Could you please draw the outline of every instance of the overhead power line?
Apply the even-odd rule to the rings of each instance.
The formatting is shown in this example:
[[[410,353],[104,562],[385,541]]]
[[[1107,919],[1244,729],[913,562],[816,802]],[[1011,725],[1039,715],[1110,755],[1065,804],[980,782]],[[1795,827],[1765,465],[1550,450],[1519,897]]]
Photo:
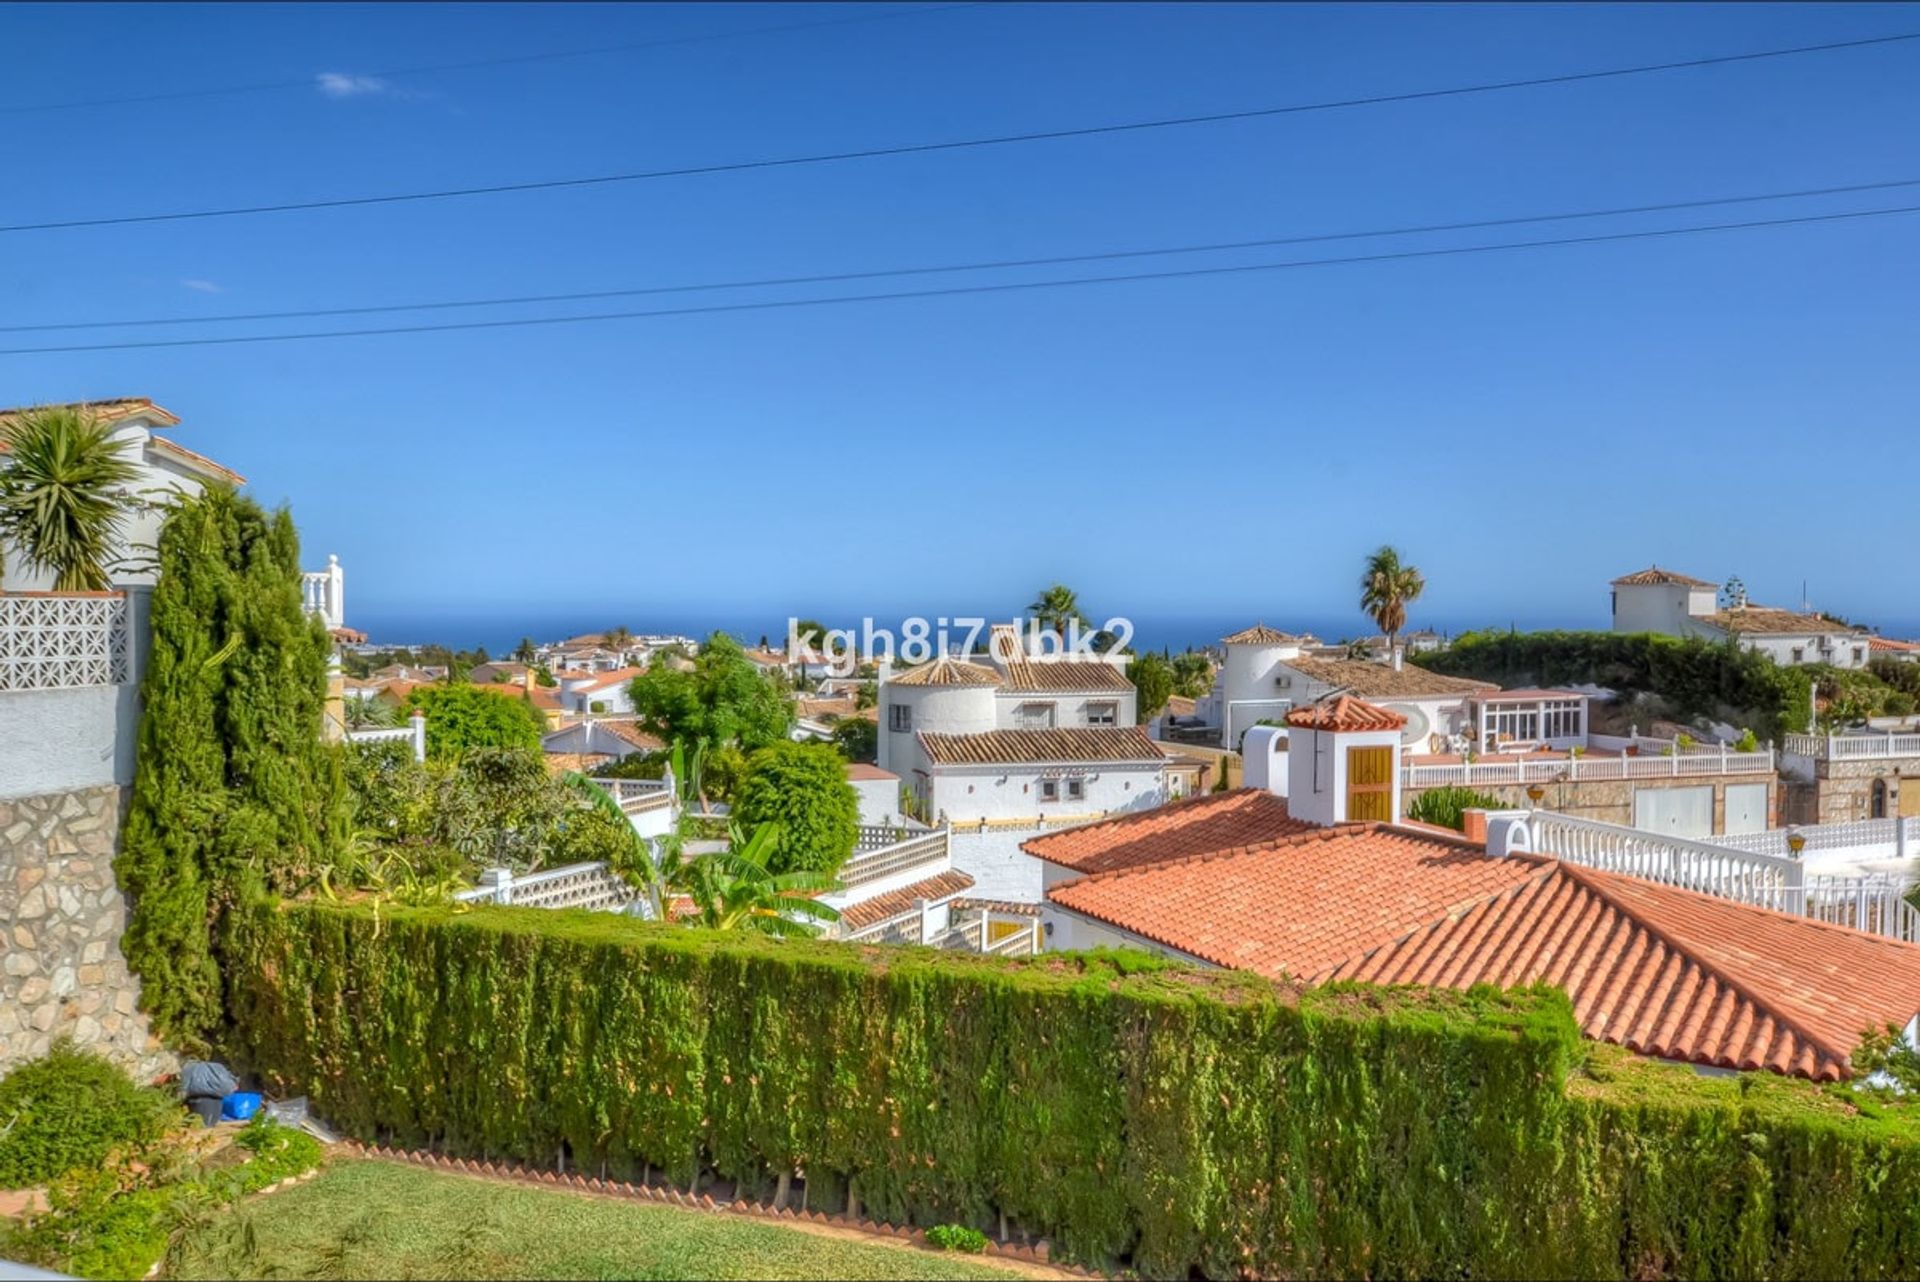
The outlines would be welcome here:
[[[575,189],[644,181],[938,153],[998,146],[1221,123],[1580,82],[1824,52],[1882,46],[1920,39],[1919,32],[1744,53],[1345,99],[1090,126],[652,170],[397,193],[128,215],[112,215],[0,225],[3,233],[143,224],[396,204],[546,190]]]
[[[370,305],[90,321],[0,325],[0,334],[230,323],[601,300],[613,298],[831,283],[937,274],[1049,266],[1423,234],[1683,210],[1801,198],[1850,194],[1920,186],[1920,178],[1556,213],[1201,244],[886,269],[571,292]]]
[[[641,41],[580,49],[537,52],[360,73],[382,80],[404,79],[416,76],[634,52],[663,47],[703,43],[861,23],[868,23],[974,7],[970,2],[938,5],[913,5],[884,12],[865,12],[843,17]],[[319,72],[299,78],[48,103],[0,105],[0,116],[218,97],[300,89],[316,90]]]
[[[584,314],[550,317],[466,321],[396,327],[154,340],[0,349],[0,356],[289,342],[306,340],[566,325],[648,318],[819,307],[912,299],[1033,291],[1103,284],[1224,276],[1317,267],[1399,261],[1678,236],[1771,227],[1815,224],[1920,212],[1919,205],[1761,220],[1600,234],[1554,239],[1390,252],[1378,254],[1060,279],[943,287],[938,289],[702,305],[681,308]]]

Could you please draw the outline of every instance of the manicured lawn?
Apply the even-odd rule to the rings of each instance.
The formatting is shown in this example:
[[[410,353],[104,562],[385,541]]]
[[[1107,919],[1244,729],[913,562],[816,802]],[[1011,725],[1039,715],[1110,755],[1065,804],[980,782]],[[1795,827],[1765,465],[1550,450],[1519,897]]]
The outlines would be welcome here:
[[[308,1182],[247,1203],[189,1234],[168,1275],[176,1278],[793,1279],[1006,1279],[1022,1275],[978,1260],[877,1243],[845,1240],[741,1217],[663,1207],[456,1176],[378,1161],[342,1159]]]

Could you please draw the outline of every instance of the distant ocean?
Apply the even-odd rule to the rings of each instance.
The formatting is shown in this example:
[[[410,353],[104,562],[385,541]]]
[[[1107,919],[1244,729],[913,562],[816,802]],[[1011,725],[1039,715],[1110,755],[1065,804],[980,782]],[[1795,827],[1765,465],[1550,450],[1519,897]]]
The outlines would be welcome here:
[[[701,638],[719,629],[751,645],[764,636],[777,647],[784,642],[787,616],[752,616],[724,613],[665,612],[658,614],[595,609],[459,615],[400,610],[353,610],[350,603],[348,623],[369,634],[370,643],[394,647],[437,644],[457,649],[485,648],[491,656],[509,654],[524,636],[542,644],[623,624],[637,634],[678,634]],[[1250,614],[1227,617],[1133,617],[1135,650],[1181,650],[1217,644],[1222,637],[1260,620],[1290,632],[1308,631],[1325,641],[1372,634],[1375,627],[1362,616],[1312,617],[1273,614],[1258,620]],[[1606,628],[1606,619],[1541,618],[1448,620],[1415,616],[1411,628],[1431,628],[1449,635],[1476,628]],[[899,619],[875,617],[875,626],[900,632]],[[821,619],[829,627],[859,627],[859,620]],[[949,639],[958,644],[966,629],[950,628]],[[1011,621],[1005,613],[987,617],[996,622]]]

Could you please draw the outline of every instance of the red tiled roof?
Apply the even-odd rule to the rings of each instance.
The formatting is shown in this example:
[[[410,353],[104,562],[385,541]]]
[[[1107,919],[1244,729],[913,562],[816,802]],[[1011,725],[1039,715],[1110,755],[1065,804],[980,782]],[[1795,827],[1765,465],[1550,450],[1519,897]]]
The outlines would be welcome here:
[[[1920,653],[1920,643],[1879,637],[1871,637],[1868,642],[1870,650],[1892,653]]]
[[[1297,642],[1299,638],[1281,632],[1266,625],[1262,622],[1251,627],[1222,638],[1222,644],[1279,645]]]
[[[1747,633],[1809,634],[1851,633],[1857,629],[1814,614],[1808,614],[1774,607],[1747,605],[1721,611],[1712,617],[1712,622],[1723,630]]]
[[[583,685],[575,688],[579,691],[589,691],[622,684],[630,681],[641,674],[643,669],[636,667],[624,667],[594,674],[592,679]]]
[[[854,931],[910,911],[918,898],[936,901],[960,894],[974,885],[974,879],[964,872],[949,869],[934,876],[853,904],[841,912],[839,923],[844,931]]]
[[[245,477],[224,465],[168,439],[150,435],[148,439],[148,448],[186,464],[190,469],[214,476],[235,485],[245,484]]]
[[[914,686],[959,686],[998,685],[1000,681],[999,673],[990,668],[943,656],[891,677],[890,684]]]
[[[848,763],[845,768],[845,777],[850,780],[889,780],[898,781],[901,776],[869,763]]]
[[[1178,801],[1157,808],[1030,839],[1020,846],[1026,853],[1069,868],[1090,873],[1127,869],[1254,845],[1314,830],[1314,825],[1290,817],[1285,800],[1259,788],[1242,788]]]
[[[1621,576],[1611,581],[1612,585],[1620,586],[1679,585],[1695,588],[1714,588],[1714,584],[1686,575],[1652,566],[1647,569]]]
[[[1005,729],[955,734],[921,732],[916,736],[929,761],[936,765],[976,765],[1073,763],[1162,762],[1167,756],[1142,727],[1073,727],[1029,731]]]
[[[1013,662],[1006,665],[1004,686],[1008,690],[1068,692],[1105,691],[1124,692],[1133,690],[1133,684],[1118,667],[1099,660],[1064,660],[1041,662]]]
[[[167,426],[178,426],[179,418],[147,397],[125,397],[41,406],[24,406],[0,408],[0,422],[12,421],[32,408],[70,408],[91,413],[96,422],[114,422],[140,414],[145,414]]]
[[[1342,694],[1337,698],[1288,712],[1284,718],[1289,727],[1341,732],[1396,731],[1405,727],[1408,719],[1403,715]]]
[[[558,693],[554,688],[536,686],[531,690],[517,683],[473,683],[473,688],[502,696],[524,700],[541,710],[560,710],[561,706]]]
[[[1844,1079],[1861,1031],[1889,1023],[1903,1025],[1920,1010],[1920,948],[1846,928],[1627,877],[1528,856],[1491,859],[1473,844],[1432,830],[1351,824],[1241,851],[1083,878],[1048,891],[1050,901],[1210,962],[1318,983],[1342,980],[1465,988],[1484,981],[1508,987],[1545,981],[1567,990],[1585,1035],[1646,1054],[1736,1069],[1765,1069],[1821,1080]]]

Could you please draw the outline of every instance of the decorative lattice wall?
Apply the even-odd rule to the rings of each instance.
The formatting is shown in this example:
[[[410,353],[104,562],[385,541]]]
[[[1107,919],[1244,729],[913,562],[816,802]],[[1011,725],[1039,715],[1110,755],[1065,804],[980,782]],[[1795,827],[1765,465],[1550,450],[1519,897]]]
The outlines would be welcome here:
[[[0,691],[50,690],[122,684],[130,679],[128,602],[122,594],[0,594]]]

